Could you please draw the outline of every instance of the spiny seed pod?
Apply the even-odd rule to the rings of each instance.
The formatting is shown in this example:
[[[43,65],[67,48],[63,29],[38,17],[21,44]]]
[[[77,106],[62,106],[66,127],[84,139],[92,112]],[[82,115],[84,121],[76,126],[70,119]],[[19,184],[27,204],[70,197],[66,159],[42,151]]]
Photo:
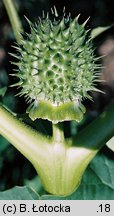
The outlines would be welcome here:
[[[89,93],[92,89],[96,91],[95,84],[98,78],[97,68],[99,67],[96,63],[96,59],[94,55],[90,36],[88,35],[88,31],[85,30],[85,26],[86,22],[79,26],[78,20],[79,16],[74,19],[71,18],[71,16],[63,14],[63,18],[59,20],[56,8],[52,13],[54,17],[52,21],[48,16],[39,19],[38,23],[34,25],[29,21],[31,29],[31,33],[27,35],[27,39],[22,41],[21,45],[17,48],[20,54],[16,56],[19,60],[19,62],[14,64],[18,65],[18,71],[16,75],[19,79],[19,82],[13,85],[21,87],[20,95],[24,95],[30,105],[27,111],[32,119],[34,120],[38,118],[47,119],[55,123],[60,122],[58,121],[73,120],[80,121],[83,117],[84,111],[85,113],[85,108],[82,104],[82,100],[85,98],[90,98]]]

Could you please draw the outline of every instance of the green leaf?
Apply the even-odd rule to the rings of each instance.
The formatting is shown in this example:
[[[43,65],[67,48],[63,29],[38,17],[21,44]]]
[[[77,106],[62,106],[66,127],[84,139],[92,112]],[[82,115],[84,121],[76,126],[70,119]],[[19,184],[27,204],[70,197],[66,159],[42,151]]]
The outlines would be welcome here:
[[[75,104],[72,102],[67,102],[58,106],[55,106],[51,105],[51,103],[43,101],[39,101],[38,106],[33,105],[35,104],[30,104],[26,112],[29,113],[29,117],[33,120],[35,120],[39,118],[48,120],[54,122],[52,123],[64,122],[62,121],[77,120],[75,121],[80,122],[83,118],[83,116],[86,110],[84,106],[81,104]]]
[[[43,201],[44,200],[114,200],[114,190],[109,188],[108,187],[101,184],[97,185],[81,185],[77,191],[70,196],[68,197],[60,197],[48,195],[45,195],[41,197]]]
[[[7,149],[7,148],[10,144],[6,139],[1,136],[0,137],[0,154]]]
[[[31,188],[25,186],[23,187],[17,187],[17,186],[13,188],[5,191],[4,192],[0,192],[0,200],[39,200],[39,195]]]
[[[33,189],[33,190],[38,192],[38,194],[43,195],[41,194],[45,194],[45,192],[40,179],[39,176],[35,176],[32,180],[25,180],[24,184],[29,187]]]
[[[114,198],[114,160],[111,159],[102,154],[98,154],[93,160],[84,174],[82,182],[79,188],[74,193],[69,196],[65,197],[60,197],[48,195],[42,196],[41,199],[58,200],[81,200],[113,200]]]
[[[5,94],[7,90],[7,87],[4,87],[0,88],[0,96],[3,97],[4,97]]]
[[[93,39],[100,35],[100,34],[113,27],[114,25],[113,23],[112,25],[111,25],[104,27],[100,27],[94,28],[91,32],[91,38]]]
[[[94,160],[93,158],[93,161],[90,166],[92,173],[93,171],[94,176],[98,177],[100,181],[102,184],[107,186],[113,189],[114,191],[114,159],[112,159],[108,156],[106,156],[103,154],[98,154]],[[98,179],[97,181],[93,181],[97,184],[98,184]],[[90,182],[91,180],[91,176],[89,176]]]
[[[110,150],[114,151],[114,137],[112,137],[106,144],[107,146]]]

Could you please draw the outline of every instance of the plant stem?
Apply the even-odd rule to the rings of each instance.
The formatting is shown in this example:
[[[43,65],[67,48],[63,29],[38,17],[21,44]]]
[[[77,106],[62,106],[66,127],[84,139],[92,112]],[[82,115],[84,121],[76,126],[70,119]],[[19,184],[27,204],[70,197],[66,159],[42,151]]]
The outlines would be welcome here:
[[[5,137],[8,141],[12,143],[12,145],[16,148],[29,160],[33,162],[35,158],[36,152],[38,158],[38,155],[44,154],[45,151],[49,142],[49,140],[48,139],[37,132],[30,127],[26,125],[22,122],[19,120],[4,108],[5,107],[0,106],[0,134]]]
[[[114,137],[114,103],[113,103],[109,106],[108,106],[106,110],[97,118],[92,122],[77,135],[72,138],[72,145],[77,146],[82,146],[86,148],[92,149],[92,148],[96,150],[100,150],[113,135]]]
[[[58,123],[56,124],[52,124],[53,132],[53,140],[55,143],[58,142],[62,143],[64,141],[64,137],[63,124],[62,123]]]
[[[41,179],[43,185],[48,192],[52,194],[61,195],[67,195],[74,191],[79,185],[83,174],[87,166],[96,154],[106,142],[108,140],[114,135],[114,103],[94,121],[74,138],[64,140],[64,135],[62,125],[62,123],[57,124],[53,125],[53,139],[45,137],[29,127],[20,121],[4,108],[0,105],[0,131],[1,135],[5,137],[9,141],[32,163]]]
[[[10,20],[15,36],[18,43],[20,43],[22,38],[21,34],[23,31],[22,25],[18,15],[16,9],[14,5],[13,0],[3,0],[4,4]]]

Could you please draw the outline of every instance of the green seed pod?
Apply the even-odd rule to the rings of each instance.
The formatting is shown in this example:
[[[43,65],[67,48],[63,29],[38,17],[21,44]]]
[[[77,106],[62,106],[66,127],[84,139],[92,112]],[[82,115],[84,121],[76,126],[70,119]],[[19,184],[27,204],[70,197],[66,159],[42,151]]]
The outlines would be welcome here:
[[[34,120],[38,118],[47,119],[55,123],[67,120],[75,120],[79,122],[82,119],[85,112],[85,108],[82,104],[82,100],[85,98],[90,98],[89,93],[92,90],[98,90],[94,87],[98,77],[97,71],[98,67],[96,63],[96,59],[94,55],[90,36],[88,35],[88,31],[85,30],[85,26],[86,22],[79,26],[78,19],[79,16],[73,19],[69,16],[63,15],[62,19],[59,19],[57,14],[56,9],[52,13],[55,18],[51,21],[49,16],[39,19],[38,23],[34,25],[29,21],[31,29],[31,33],[27,35],[27,39],[22,41],[22,42],[18,49],[19,53],[17,57],[20,61],[17,63],[18,67],[18,71],[16,75],[19,79],[19,82],[14,85],[22,88],[21,89],[20,95],[24,95],[26,99],[30,104],[29,109],[28,107],[27,111],[30,117]]]

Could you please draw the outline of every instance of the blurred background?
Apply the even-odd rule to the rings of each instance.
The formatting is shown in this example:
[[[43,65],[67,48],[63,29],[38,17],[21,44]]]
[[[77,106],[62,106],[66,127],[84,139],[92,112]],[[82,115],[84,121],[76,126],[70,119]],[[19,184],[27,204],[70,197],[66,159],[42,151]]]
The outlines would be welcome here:
[[[14,0],[16,7],[24,28],[26,32],[29,32],[29,26],[24,16],[25,14],[32,22],[37,21],[38,16],[42,16],[42,9],[46,12],[55,5],[59,14],[62,15],[64,5],[67,13],[71,12],[72,17],[78,16],[76,15],[81,14],[79,21],[80,23],[84,22],[90,15],[90,19],[88,22],[88,28],[92,29],[99,26],[107,26],[113,23],[114,25],[114,1],[112,0],[63,0],[65,1],[59,0]],[[85,100],[84,103],[87,109],[87,111],[84,119],[79,125],[75,122],[66,122],[64,126],[65,132],[66,137],[76,134],[76,133],[100,114],[104,109],[114,98],[114,28],[111,28],[102,34],[93,41],[96,55],[99,56],[105,55],[100,62],[103,67],[100,72],[101,74],[101,80],[106,80],[99,83],[99,89],[103,91],[105,94],[97,93],[92,93],[93,97],[93,102],[91,101]],[[11,52],[15,52],[12,46],[15,42],[15,38],[5,9],[2,0],[0,0],[0,102],[5,105],[13,111],[17,113],[22,117],[26,110],[27,106],[25,103],[23,98],[15,97],[15,95],[17,92],[16,88],[8,87],[15,81],[13,77],[9,75],[13,73],[13,65],[9,62],[14,60],[8,53]],[[0,191],[8,189],[16,185],[24,185],[32,181],[36,175],[35,171],[31,164],[17,151],[2,137],[0,137]],[[26,122],[41,132],[46,134],[51,134],[51,126],[50,122],[39,120],[32,122],[26,115]]]

